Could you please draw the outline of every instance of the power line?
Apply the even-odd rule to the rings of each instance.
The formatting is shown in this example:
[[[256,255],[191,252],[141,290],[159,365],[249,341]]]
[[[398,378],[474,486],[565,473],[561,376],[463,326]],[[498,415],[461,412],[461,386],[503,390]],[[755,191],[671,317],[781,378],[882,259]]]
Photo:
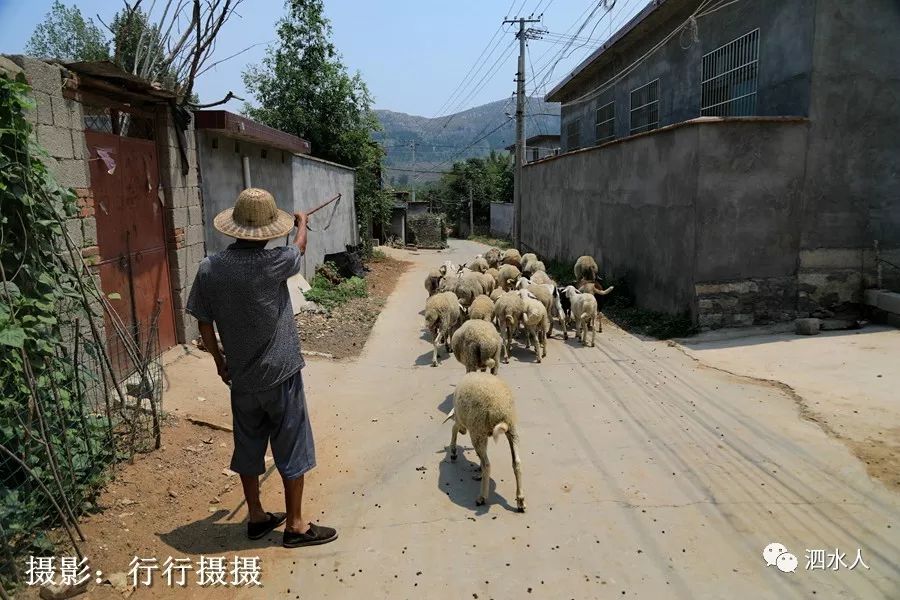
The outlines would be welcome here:
[[[459,152],[448,159],[436,164],[431,164],[427,166],[435,169],[449,162],[454,161],[464,153],[500,129],[512,120],[512,118],[508,117],[504,121],[490,131],[471,142]]]

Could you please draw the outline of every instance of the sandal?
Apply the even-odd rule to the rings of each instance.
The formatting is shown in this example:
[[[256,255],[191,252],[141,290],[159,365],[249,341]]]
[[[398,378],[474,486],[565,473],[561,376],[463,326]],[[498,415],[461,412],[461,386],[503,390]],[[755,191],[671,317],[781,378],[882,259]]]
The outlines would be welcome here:
[[[329,543],[337,539],[338,535],[335,529],[310,523],[309,530],[304,533],[300,533],[285,531],[283,538],[283,546],[287,548],[293,548],[318,545]]]
[[[267,512],[268,520],[256,523],[252,522],[248,522],[247,529],[248,538],[252,540],[257,540],[263,538],[286,520],[286,513],[273,513]]]

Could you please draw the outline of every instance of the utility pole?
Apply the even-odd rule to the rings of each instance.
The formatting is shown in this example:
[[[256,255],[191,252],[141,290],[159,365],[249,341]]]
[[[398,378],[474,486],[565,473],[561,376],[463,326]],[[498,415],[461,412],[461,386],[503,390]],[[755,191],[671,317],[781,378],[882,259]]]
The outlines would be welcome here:
[[[412,180],[411,191],[411,196],[412,202],[416,202],[416,178],[418,174],[415,172],[416,168],[416,142],[412,141],[411,145],[412,149],[413,176]]]
[[[469,237],[474,236],[474,219],[473,196],[473,192],[471,184],[471,180],[469,183]]]
[[[516,35],[519,41],[518,71],[516,79],[517,87],[516,122],[516,139],[514,185],[513,242],[514,246],[520,249],[522,188],[522,176],[525,157],[525,63],[526,41],[530,30],[526,30],[526,24],[541,22],[540,19],[533,19],[520,18],[503,20],[503,24],[518,23],[519,29]]]

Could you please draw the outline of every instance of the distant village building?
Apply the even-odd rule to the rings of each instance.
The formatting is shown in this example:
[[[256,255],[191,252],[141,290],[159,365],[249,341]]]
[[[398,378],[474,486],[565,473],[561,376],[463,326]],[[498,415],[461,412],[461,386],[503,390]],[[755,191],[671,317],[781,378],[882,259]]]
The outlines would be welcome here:
[[[900,287],[900,271],[880,265],[900,264],[900,139],[896,128],[900,90],[900,7],[895,0],[740,1],[711,8],[699,0],[654,0],[547,94],[546,101],[561,103],[562,156],[527,165],[523,174],[522,240],[525,247],[565,261],[586,253],[597,257],[606,276],[627,278],[639,306],[672,313],[689,313],[701,328],[761,324],[838,310],[864,301],[864,289],[877,285]]]
[[[526,139],[525,146],[525,162],[532,162],[558,154],[560,150],[560,135],[556,134],[541,134],[532,136]],[[515,143],[506,147],[506,151],[515,152]]]

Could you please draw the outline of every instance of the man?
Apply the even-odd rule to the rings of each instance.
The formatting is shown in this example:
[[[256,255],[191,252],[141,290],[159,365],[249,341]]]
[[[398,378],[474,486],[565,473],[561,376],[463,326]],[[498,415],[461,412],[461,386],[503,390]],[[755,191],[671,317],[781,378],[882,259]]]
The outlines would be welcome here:
[[[338,538],[335,529],[304,522],[301,509],[305,473],[315,467],[315,449],[305,399],[301,370],[304,366],[286,280],[299,271],[307,240],[306,215],[302,213],[289,214],[277,208],[274,197],[266,190],[251,188],[241,192],[234,207],[216,215],[214,225],[217,230],[237,240],[223,251],[202,260],[188,300],[187,311],[198,319],[203,343],[212,355],[222,380],[231,386],[234,445],[231,469],[240,475],[249,513],[247,532],[250,539],[260,539],[286,521],[282,545],[290,548],[328,543]],[[269,443],[284,486],[287,514],[265,512],[260,501],[259,476],[265,472],[265,451]],[[288,235],[293,227],[297,228],[292,245],[266,249],[266,241]],[[218,329],[225,355],[220,353],[213,326]]]

